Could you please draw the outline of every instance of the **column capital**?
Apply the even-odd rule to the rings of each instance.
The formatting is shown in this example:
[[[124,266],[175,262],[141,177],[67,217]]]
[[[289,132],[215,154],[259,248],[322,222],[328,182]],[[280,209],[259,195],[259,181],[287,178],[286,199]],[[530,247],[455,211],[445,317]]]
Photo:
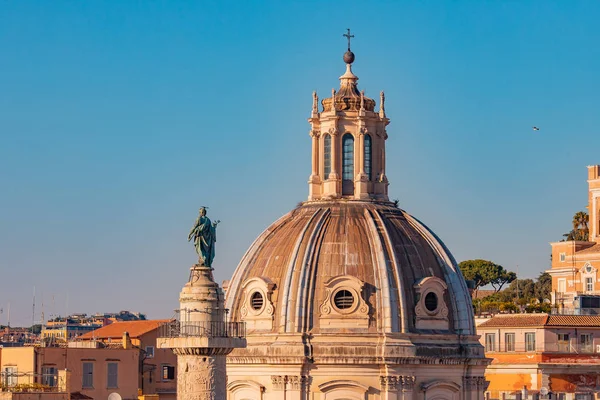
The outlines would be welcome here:
[[[288,377],[284,375],[280,375],[276,376],[277,375],[272,375],[271,378],[274,389],[275,390],[284,390],[287,380]]]
[[[321,133],[319,129],[313,129],[309,131],[309,134],[311,138],[319,137]]]
[[[287,376],[287,380],[289,387],[290,390],[298,391],[302,391],[307,383],[309,379],[305,376]]]
[[[391,376],[380,376],[380,382],[381,390],[386,391],[393,391],[397,390],[400,379],[399,378],[401,377]]]
[[[414,388],[415,380],[416,380],[414,376],[399,376],[398,379],[400,383],[401,381],[402,390],[405,391],[412,391]]]
[[[334,137],[339,135],[339,130],[337,128],[331,127],[328,131],[328,132],[331,136],[335,136]]]

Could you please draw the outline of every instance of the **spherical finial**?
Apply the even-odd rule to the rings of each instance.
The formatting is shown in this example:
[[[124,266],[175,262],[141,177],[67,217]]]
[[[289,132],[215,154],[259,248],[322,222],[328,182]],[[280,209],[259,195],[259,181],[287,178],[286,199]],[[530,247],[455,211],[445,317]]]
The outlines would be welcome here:
[[[343,54],[343,59],[346,64],[351,64],[354,62],[355,58],[355,56],[353,52],[349,50]]]

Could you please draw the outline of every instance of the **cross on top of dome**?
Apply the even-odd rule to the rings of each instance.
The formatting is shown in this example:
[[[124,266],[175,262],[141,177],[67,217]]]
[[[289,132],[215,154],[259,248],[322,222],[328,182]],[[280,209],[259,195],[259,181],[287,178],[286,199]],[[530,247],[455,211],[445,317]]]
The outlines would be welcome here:
[[[347,51],[344,55],[343,58],[345,63],[348,64],[352,64],[355,58],[354,54],[351,50],[351,38],[354,38],[355,36],[350,34],[350,28],[347,28],[347,33],[342,35],[347,38],[348,42],[348,47]]]

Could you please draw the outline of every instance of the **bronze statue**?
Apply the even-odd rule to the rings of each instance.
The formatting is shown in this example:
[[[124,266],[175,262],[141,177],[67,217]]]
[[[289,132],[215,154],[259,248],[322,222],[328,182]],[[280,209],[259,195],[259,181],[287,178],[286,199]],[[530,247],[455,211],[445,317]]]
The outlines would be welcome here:
[[[220,221],[218,220],[213,223],[211,221],[206,215],[206,207],[201,207],[199,211],[199,215],[195,222],[195,223],[188,236],[188,241],[194,240],[194,245],[199,258],[200,265],[211,267],[215,254],[216,230],[216,226]]]

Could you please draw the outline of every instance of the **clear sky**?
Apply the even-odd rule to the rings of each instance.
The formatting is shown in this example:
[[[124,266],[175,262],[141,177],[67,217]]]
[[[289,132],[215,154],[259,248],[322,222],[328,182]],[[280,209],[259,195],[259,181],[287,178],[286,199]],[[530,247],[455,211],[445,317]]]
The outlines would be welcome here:
[[[195,254],[186,237],[202,204],[210,207],[208,217],[220,220],[215,265],[217,281],[228,280],[247,247],[269,224],[306,198],[310,163],[309,117],[313,89],[326,97],[344,72],[345,28],[353,29],[354,71],[367,95],[378,100],[379,90],[385,90],[389,118],[387,150],[390,197],[433,229],[459,259],[488,258],[526,277],[534,277],[549,266],[550,243],[569,230],[572,215],[586,206],[586,165],[600,163],[600,1],[292,2],[98,1],[0,1],[0,308],[0,323],[5,323],[10,301],[12,325],[30,325],[33,286],[37,294],[36,322],[40,319],[43,298],[45,316],[76,312],[142,311],[152,318],[171,317]]]

